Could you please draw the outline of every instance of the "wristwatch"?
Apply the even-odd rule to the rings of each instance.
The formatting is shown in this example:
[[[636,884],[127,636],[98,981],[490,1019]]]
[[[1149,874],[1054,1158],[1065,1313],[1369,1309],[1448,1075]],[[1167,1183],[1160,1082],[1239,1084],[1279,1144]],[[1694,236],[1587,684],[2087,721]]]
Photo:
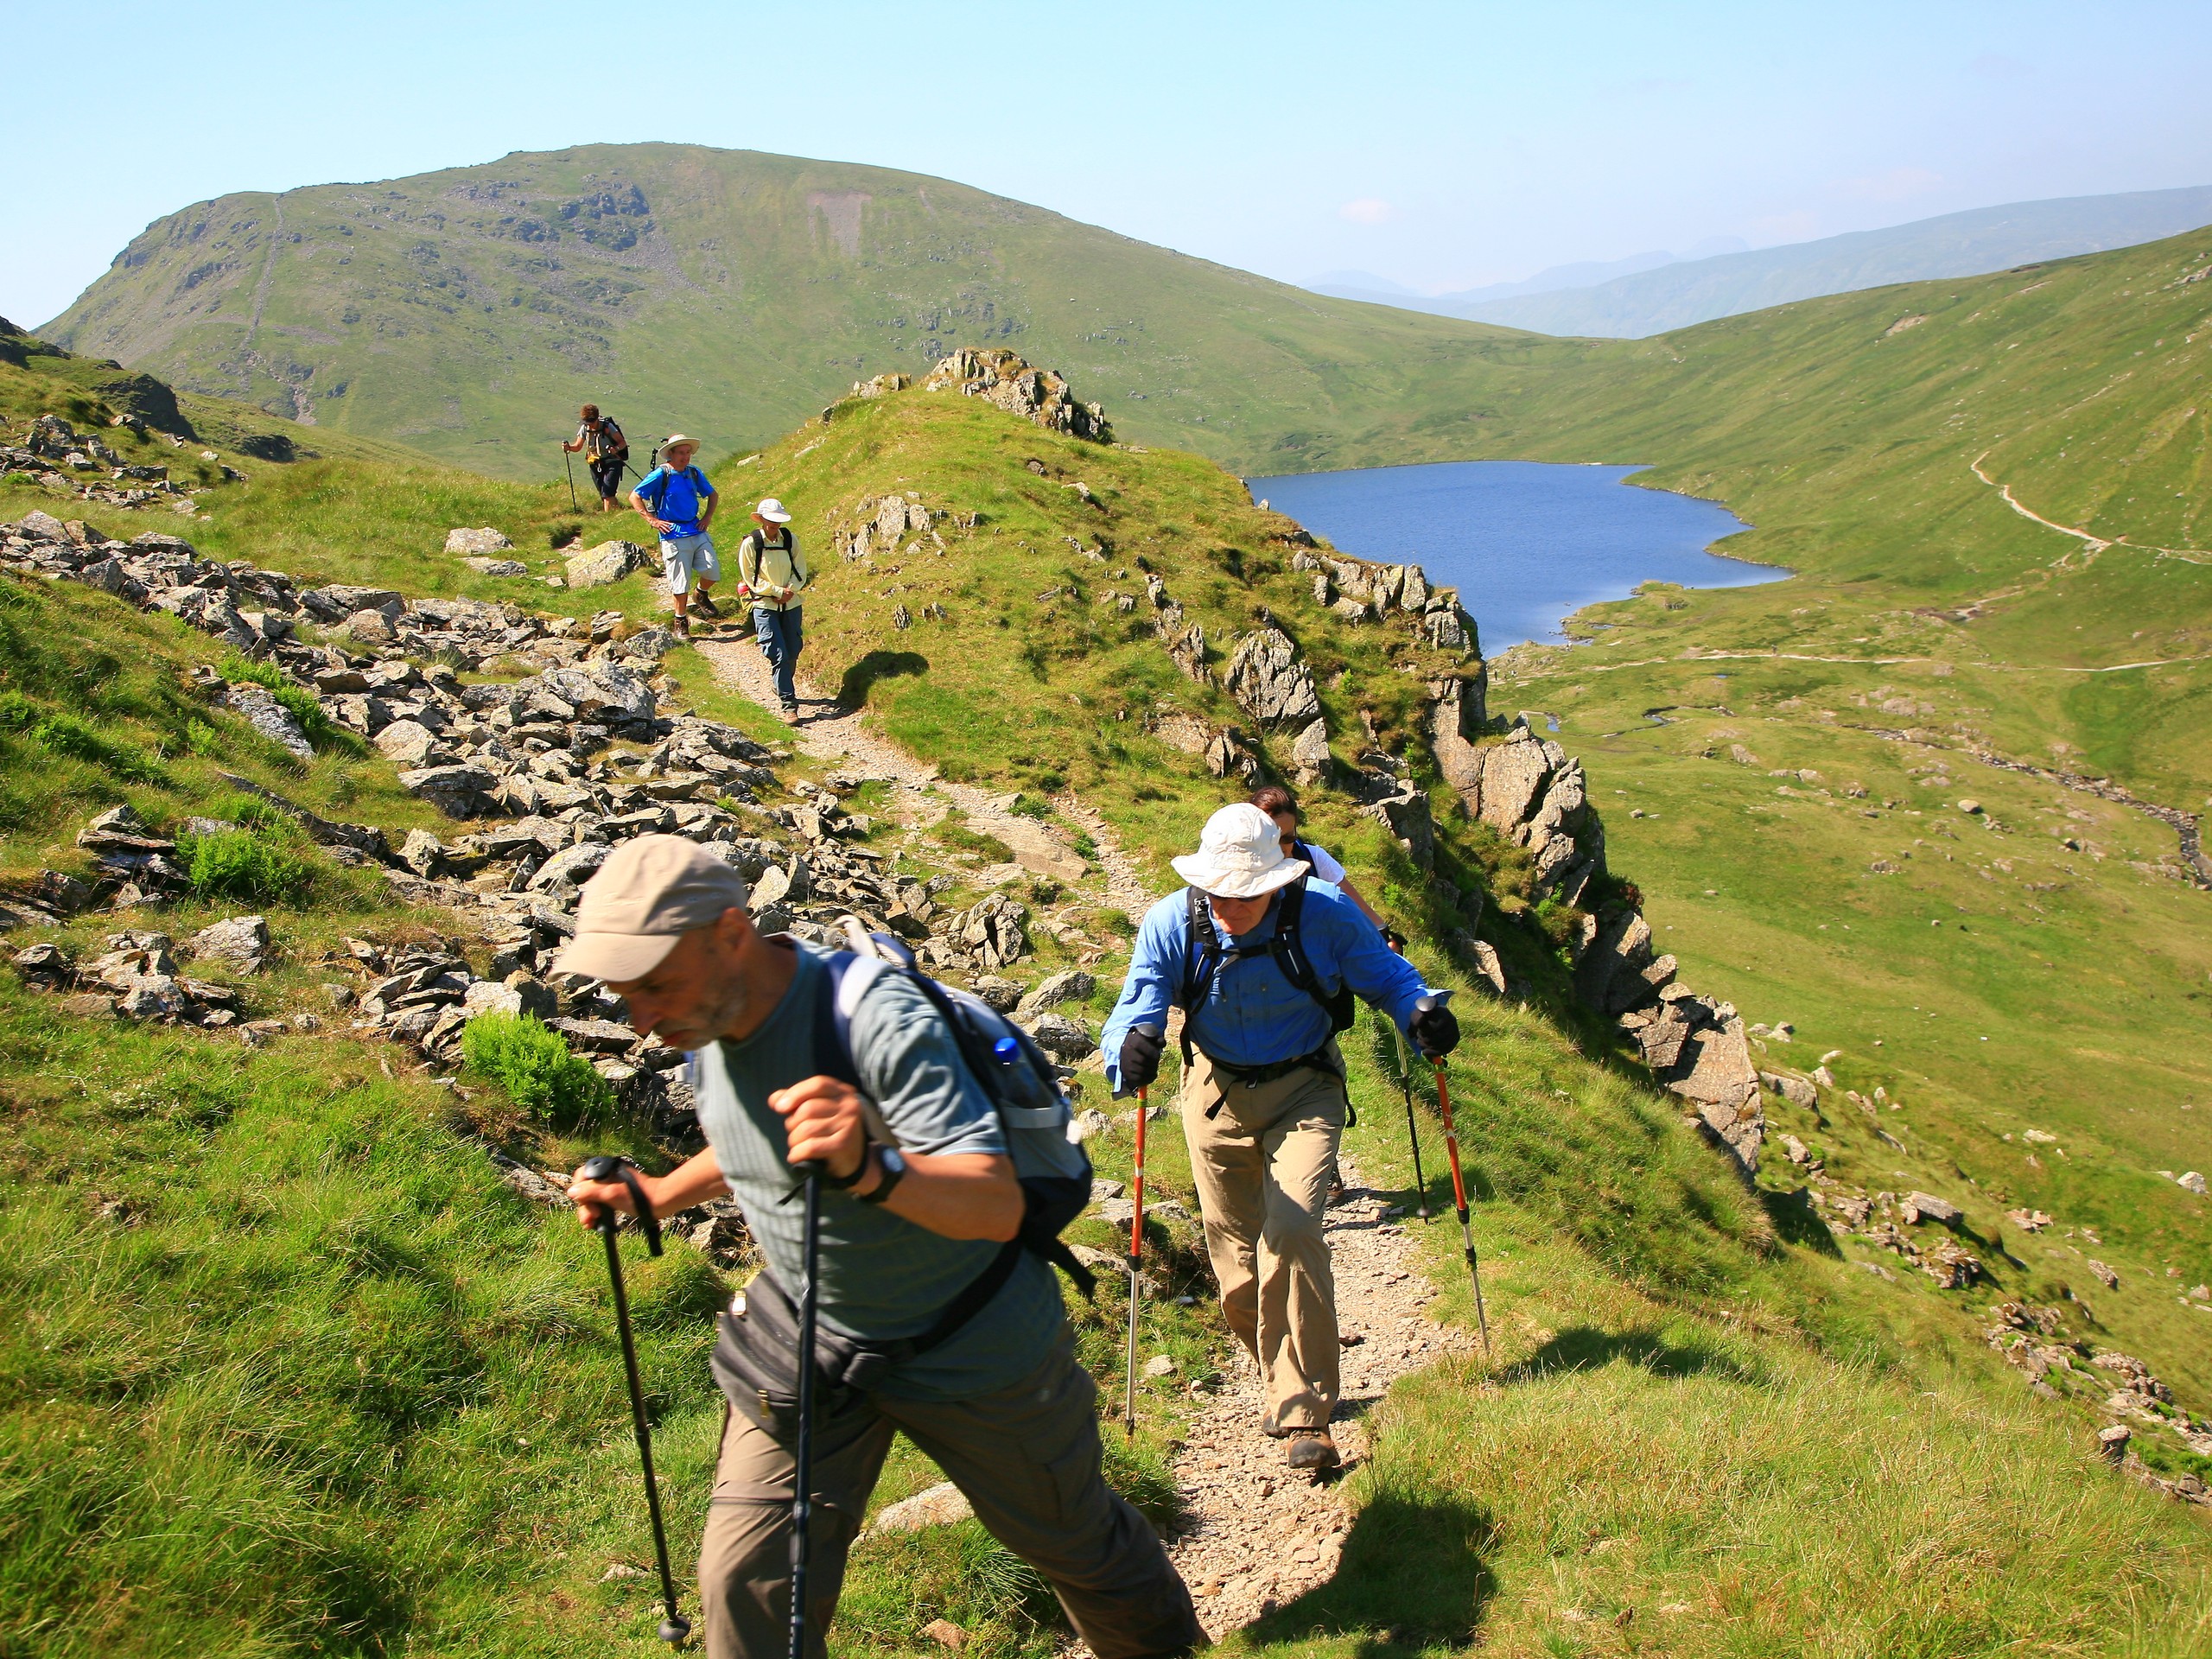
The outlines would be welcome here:
[[[906,1173],[907,1164],[897,1147],[877,1144],[871,1147],[880,1173],[880,1179],[873,1189],[855,1195],[861,1202],[880,1205],[885,1201]]]

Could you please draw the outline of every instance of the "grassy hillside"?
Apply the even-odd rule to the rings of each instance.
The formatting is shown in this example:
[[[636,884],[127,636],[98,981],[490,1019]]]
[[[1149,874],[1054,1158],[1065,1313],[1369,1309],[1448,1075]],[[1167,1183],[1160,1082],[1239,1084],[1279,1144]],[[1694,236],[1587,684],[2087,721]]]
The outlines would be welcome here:
[[[1466,998],[1469,1039],[1454,1071],[1482,1214],[1497,1364],[1427,1373],[1392,1394],[1338,1579],[1237,1640],[1242,1650],[1280,1654],[1680,1652],[2190,1653],[2212,1629],[2202,1519],[2101,1465],[2079,1407],[2036,1398],[1980,1339],[1992,1299],[2053,1297],[2049,1270],[1966,1192],[1990,1281],[1951,1292],[1816,1221],[1778,1163],[1750,1191],[1566,994],[1562,912],[1529,904],[1525,857],[1456,817],[1440,789],[1436,880],[1341,796],[1315,796],[1320,834],[1410,932],[1425,968],[1455,981],[1450,931],[1473,923],[1528,988],[1525,1007]],[[118,1033],[0,984],[0,1088],[16,1150],[0,1169],[13,1300],[29,1310],[0,1368],[10,1476],[0,1486],[9,1652],[578,1652],[649,1649],[652,1617],[634,1580],[601,1577],[642,1543],[597,1263],[571,1224],[529,1214],[453,1135],[466,1128],[546,1166],[613,1142],[666,1157],[633,1122],[577,1133],[524,1121],[493,1090],[461,1102],[341,1033],[291,1036],[245,1054],[194,1033]],[[1230,787],[1144,727],[1166,705],[1211,722],[1250,723],[1170,664],[1142,609],[1150,574],[1218,650],[1264,607],[1313,664],[1339,762],[1377,742],[1433,779],[1412,725],[1421,683],[1456,664],[1395,626],[1350,626],[1314,610],[1284,524],[1196,456],[1083,445],[951,396],[912,393],[851,404],[717,475],[731,493],[783,493],[820,559],[810,667],[868,699],[885,729],[957,777],[1091,805],[1157,871]],[[7,739],[10,779],[28,776],[3,852],[10,874],[58,861],[90,805],[127,798],[158,823],[229,803],[207,769],[223,760],[335,815],[411,821],[374,753],[280,761],[222,715],[191,732],[185,670],[213,654],[204,639],[86,589],[4,581],[25,625],[0,635],[0,687],[31,707]],[[565,497],[334,443],[320,459],[250,464],[200,496],[197,515],[78,509],[15,477],[0,486],[0,518],[37,505],[118,534],[182,527],[206,552],[419,592],[464,588],[646,617],[662,604],[641,579],[579,594],[468,573],[438,550],[447,523],[495,524],[531,559],[563,524]],[[835,1652],[917,1652],[927,1618],[953,1617],[981,1653],[1048,1653],[1052,1637],[969,1529],[864,1548]],[[696,1536],[717,1413],[700,1360],[715,1276],[679,1249],[643,1294],[679,1554]],[[1959,1190],[1950,1153],[1910,1093],[1903,1116],[1787,1122],[1853,1182]],[[314,1006],[321,951],[346,931],[435,928],[334,874],[303,902],[270,913],[288,957],[251,993],[279,1013]],[[2083,1338],[2143,1353],[2201,1411],[2196,1345],[2094,1292],[2068,1312]],[[1355,1156],[1378,1185],[1411,1180],[1379,1056],[1354,1044]],[[945,543],[845,562],[832,549],[869,499],[919,494]],[[1204,1307],[1155,1310],[1154,1338],[1200,1377],[1224,1362],[1224,1335]],[[1116,1478],[1157,1493],[1157,1458],[1188,1396],[1147,1393],[1147,1442]],[[79,391],[59,359],[0,382],[15,419]],[[1422,1235],[1448,1317],[1471,1315],[1449,1227]],[[670,665],[700,707],[772,733],[679,653]],[[1048,901],[1112,938],[1096,877]],[[918,823],[884,848],[944,859],[960,830]],[[1160,1195],[1190,1198],[1172,1135],[1152,1149]],[[113,753],[70,756],[60,715],[84,713]],[[1671,868],[1630,841],[1613,855],[1624,874],[1671,883]],[[1117,1311],[1109,1299],[1081,1327],[1108,1373]],[[902,1497],[930,1477],[903,1453],[880,1496]],[[2131,1236],[2107,1257],[2140,1274],[2152,1249]],[[2180,1218],[2177,1259],[2202,1260],[2202,1231]],[[1181,1237],[1172,1271],[1193,1289],[1198,1263]],[[137,1612],[102,1624],[68,1616],[86,1605]],[[1119,1174],[1127,1149],[1109,1135],[1101,1173]]]
[[[573,434],[575,407],[595,400],[622,419],[638,448],[680,426],[721,450],[765,442],[861,380],[890,369],[918,373],[951,345],[1007,346],[1072,376],[1129,436],[1175,442],[1222,457],[1335,454],[1372,430],[1440,411],[1423,386],[1495,329],[1335,301],[1139,242],[950,181],[881,168],[687,145],[584,146],[394,181],[223,197],[156,220],[45,334],[81,354],[111,355],[194,390],[236,398],[327,429],[392,439],[490,474],[539,480],[561,470],[554,440]]]

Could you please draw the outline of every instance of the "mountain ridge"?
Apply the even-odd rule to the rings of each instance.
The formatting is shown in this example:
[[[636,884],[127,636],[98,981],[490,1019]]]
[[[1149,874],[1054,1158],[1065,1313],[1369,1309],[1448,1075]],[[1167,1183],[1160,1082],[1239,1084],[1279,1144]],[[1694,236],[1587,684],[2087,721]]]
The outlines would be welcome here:
[[[1133,437],[1242,457],[1338,446],[1414,409],[1427,372],[1497,334],[1488,327],[1338,302],[953,182],[887,168],[681,144],[579,146],[389,181],[226,197],[159,219],[119,254],[113,268],[41,332],[60,345],[140,365],[191,389],[417,448],[492,473],[544,477],[574,406],[588,398],[614,410],[633,437],[682,427],[734,448],[764,442],[877,372],[920,373],[952,346],[1008,345],[1082,381]]]
[[[1586,283],[1541,283],[1554,272],[1541,273],[1529,283],[1417,298],[1332,285],[1315,291],[1551,335],[1640,338],[1796,302],[1897,283],[1984,275],[2020,264],[2067,257],[2159,240],[2212,224],[2212,186],[2012,203],[1770,248],[1684,257],[1637,256],[1618,264],[1649,264]]]

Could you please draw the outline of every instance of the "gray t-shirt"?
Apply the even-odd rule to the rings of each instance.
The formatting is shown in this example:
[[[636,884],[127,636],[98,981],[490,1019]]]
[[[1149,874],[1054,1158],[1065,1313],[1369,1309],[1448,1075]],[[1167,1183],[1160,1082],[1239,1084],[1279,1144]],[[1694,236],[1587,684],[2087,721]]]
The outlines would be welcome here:
[[[819,1012],[831,985],[821,953],[801,943],[793,982],[767,1020],[743,1042],[722,1041],[700,1052],[696,1071],[700,1120],[720,1167],[779,1283],[796,1300],[802,1281],[803,1204],[781,1118],[766,1103],[771,1094],[824,1071],[813,1052]],[[1001,1245],[990,1240],[950,1240],[842,1191],[823,1189],[819,1312],[824,1324],[850,1337],[882,1340],[918,1335],[931,1327],[944,1307],[990,1264]],[[901,1149],[919,1154],[1006,1154],[1007,1142],[990,1101],[961,1060],[955,1038],[924,995],[899,975],[883,974],[853,1011],[849,1040],[861,1085]],[[892,1370],[882,1391],[911,1399],[956,1399],[1014,1385],[1042,1363],[1063,1328],[1065,1312],[1052,1268],[1027,1250],[1004,1288],[956,1335]]]

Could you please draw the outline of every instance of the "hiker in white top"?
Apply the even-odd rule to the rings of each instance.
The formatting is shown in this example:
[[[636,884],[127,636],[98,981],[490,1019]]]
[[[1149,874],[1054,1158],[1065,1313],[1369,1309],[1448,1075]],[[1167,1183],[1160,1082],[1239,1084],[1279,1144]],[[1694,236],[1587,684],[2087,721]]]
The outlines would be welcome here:
[[[751,600],[757,638],[773,672],[782,716],[788,720],[798,715],[794,677],[797,660],[804,648],[802,594],[810,580],[806,563],[789,525],[791,517],[778,498],[761,499],[753,515],[755,526],[741,542],[737,553],[737,575],[741,594]]]
[[[1313,878],[1334,885],[1396,949],[1402,941],[1350,880],[1342,865],[1330,853],[1300,838],[1300,810],[1291,791],[1279,785],[1268,785],[1253,792],[1249,802],[1273,820],[1281,834],[1284,856],[1306,860],[1311,866]]]

